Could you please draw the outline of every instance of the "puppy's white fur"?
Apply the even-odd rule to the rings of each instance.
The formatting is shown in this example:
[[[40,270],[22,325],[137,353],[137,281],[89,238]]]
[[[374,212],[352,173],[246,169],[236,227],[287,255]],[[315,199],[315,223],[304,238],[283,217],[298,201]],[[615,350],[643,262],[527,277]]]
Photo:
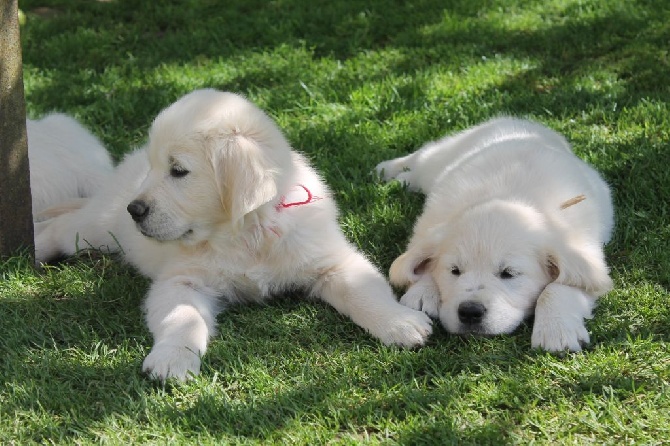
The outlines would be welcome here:
[[[397,179],[407,184],[409,188],[427,194],[424,211],[418,220],[406,251],[393,262],[390,271],[391,283],[409,287],[400,302],[438,318],[449,332],[461,334],[472,333],[490,335],[512,332],[527,316],[535,315],[531,345],[551,351],[568,350],[577,351],[590,339],[583,320],[590,317],[596,298],[610,290],[612,286],[602,247],[610,238],[613,225],[613,211],[609,188],[597,172],[573,154],[567,141],[559,134],[537,123],[501,116],[459,134],[429,143],[410,155],[380,163],[375,170],[386,180]]]
[[[126,156],[106,188],[81,209],[48,221],[36,240],[37,261],[46,261],[59,254],[74,254],[77,236],[82,245],[123,252],[124,258],[153,280],[145,305],[147,323],[155,342],[142,367],[155,378],[184,378],[199,372],[200,358],[215,330],[215,314],[229,303],[260,300],[291,289],[303,289],[310,295],[323,299],[383,342],[409,347],[423,344],[431,330],[431,321],[425,314],[399,304],[386,280],[376,268],[346,240],[338,225],[336,206],[326,185],[301,155],[293,151],[273,121],[254,105],[238,95],[210,90],[198,90],[185,96],[159,114],[151,127],[147,147]],[[135,206],[136,224],[125,208]]]
[[[50,215],[41,213],[50,207],[70,203],[70,206],[79,206],[73,200],[93,195],[98,191],[105,180],[113,171],[112,161],[108,153],[99,140],[74,119],[64,114],[51,114],[39,120],[26,120],[33,215],[38,219]]]

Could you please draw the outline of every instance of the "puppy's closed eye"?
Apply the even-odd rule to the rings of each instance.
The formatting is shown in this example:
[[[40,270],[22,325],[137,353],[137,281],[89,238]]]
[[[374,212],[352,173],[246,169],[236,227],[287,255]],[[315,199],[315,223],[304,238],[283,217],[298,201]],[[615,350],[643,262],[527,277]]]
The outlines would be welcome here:
[[[172,165],[170,169],[170,175],[174,178],[181,178],[185,176],[190,172],[186,169],[178,165]]]
[[[189,174],[191,172],[183,166],[177,159],[172,156],[169,156],[168,160],[170,167],[169,173],[171,177],[176,178],[181,178]]]
[[[517,277],[520,273],[511,268],[507,267],[501,270],[498,274],[498,276],[502,279],[506,279],[504,280],[511,279]]]

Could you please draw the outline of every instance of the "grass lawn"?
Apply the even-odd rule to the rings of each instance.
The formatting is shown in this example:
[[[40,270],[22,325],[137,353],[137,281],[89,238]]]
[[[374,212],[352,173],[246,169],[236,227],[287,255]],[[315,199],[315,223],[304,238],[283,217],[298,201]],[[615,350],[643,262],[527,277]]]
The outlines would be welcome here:
[[[588,326],[593,343],[586,351],[561,357],[530,349],[530,325],[511,335],[485,339],[453,337],[437,326],[428,346],[412,351],[384,346],[326,305],[286,296],[263,306],[236,307],[219,317],[220,330],[204,359],[201,376],[186,384],[157,385],[139,371],[152,342],[139,308],[149,282],[113,258],[89,255],[37,272],[23,254],[0,264],[0,443],[115,444],[223,444],[232,443],[349,444],[365,442],[391,444],[658,444],[670,441],[670,169],[670,4],[664,0],[380,0],[374,1],[237,0],[129,1],[19,0],[28,22],[21,28],[27,109],[32,118],[56,110],[76,116],[101,138],[117,159],[144,141],[147,129],[157,112],[193,88],[210,87],[244,93],[276,119],[295,148],[307,154],[335,191],[344,231],[384,272],[404,247],[423,199],[395,184],[381,184],[369,174],[378,161],[408,153],[424,142],[503,113],[532,117],[567,135],[577,153],[602,172],[614,190],[618,226],[607,251],[616,289],[603,298]]]

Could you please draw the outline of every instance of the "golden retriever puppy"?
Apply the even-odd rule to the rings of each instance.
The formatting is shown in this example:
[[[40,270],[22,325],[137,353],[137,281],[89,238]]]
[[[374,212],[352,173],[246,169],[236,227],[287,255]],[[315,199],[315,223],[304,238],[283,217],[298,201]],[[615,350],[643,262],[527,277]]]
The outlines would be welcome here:
[[[336,205],[326,185],[300,154],[294,152],[274,122],[256,106],[238,95],[208,89],[191,92],[161,112],[152,124],[146,148],[128,155],[118,167],[107,188],[81,209],[48,221],[36,240],[37,261],[47,261],[57,255],[75,253],[77,245],[122,252],[125,259],[153,280],[145,302],[146,320],[154,339],[154,346],[144,361],[143,370],[159,380],[171,377],[182,379],[199,372],[201,359],[215,330],[215,317],[226,305],[237,302],[258,301],[286,291],[298,289],[327,302],[384,343],[410,347],[423,344],[432,329],[429,316],[399,304],[383,275],[346,240],[338,225]]]
[[[380,163],[375,169],[386,180],[399,179],[410,188],[427,194],[424,210],[417,222],[406,251],[395,260],[390,269],[391,283],[409,287],[400,302],[438,318],[450,333],[492,335],[513,332],[525,318],[534,315],[532,345],[549,351],[578,350],[590,340],[583,319],[589,318],[597,298],[611,289],[612,285],[602,247],[610,238],[613,226],[613,209],[609,189],[598,173],[573,154],[567,141],[559,134],[537,123],[501,116],[462,133],[429,143],[410,155]]]
[[[50,215],[40,214],[48,208],[68,202],[72,206],[78,206],[77,199],[91,196],[98,191],[113,171],[112,161],[107,151],[101,142],[72,117],[58,113],[49,115],[39,120],[27,120],[28,153],[30,166],[30,179],[33,215],[39,220]]]

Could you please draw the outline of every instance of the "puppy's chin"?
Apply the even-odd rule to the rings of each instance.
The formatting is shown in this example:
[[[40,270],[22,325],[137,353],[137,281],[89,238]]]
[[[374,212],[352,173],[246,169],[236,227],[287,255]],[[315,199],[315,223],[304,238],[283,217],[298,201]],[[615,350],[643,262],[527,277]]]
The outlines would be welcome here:
[[[512,316],[510,315],[505,315],[503,320],[500,316],[495,320],[485,318],[482,322],[474,324],[461,322],[456,318],[444,317],[444,314],[440,314],[440,320],[441,324],[449,333],[462,336],[476,336],[489,337],[513,333],[519,326],[523,324],[526,318],[519,315]]]
[[[165,230],[158,230],[144,227],[140,224],[135,224],[140,233],[146,237],[161,242],[180,241],[189,244],[199,242],[195,238],[195,232],[192,228]]]
[[[487,326],[480,324],[475,326],[471,325],[460,324],[458,328],[454,330],[447,329],[454,334],[465,337],[470,336],[482,336],[486,337],[493,336],[497,333],[490,332],[490,330]]]
[[[466,337],[469,336],[492,337],[500,335],[509,334],[515,331],[521,323],[513,326],[509,326],[502,329],[485,324],[470,325],[464,324],[460,324],[454,331],[445,326],[446,329],[453,334]]]

